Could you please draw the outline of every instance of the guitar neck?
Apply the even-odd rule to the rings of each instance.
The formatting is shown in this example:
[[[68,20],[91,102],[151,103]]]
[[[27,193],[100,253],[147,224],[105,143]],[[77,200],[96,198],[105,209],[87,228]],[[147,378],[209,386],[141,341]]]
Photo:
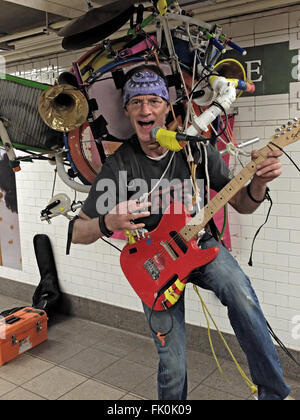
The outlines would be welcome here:
[[[191,219],[187,225],[179,232],[182,237],[187,241],[188,241],[197,236],[200,231],[202,231],[207,224],[216,214],[219,210],[223,208],[238,191],[242,189],[245,185],[254,175],[257,169],[257,165],[266,159],[270,151],[274,150],[278,150],[277,145],[281,148],[300,139],[300,132],[299,123],[294,123],[293,127],[288,129],[287,133],[283,133],[272,136],[270,140],[273,144],[270,143],[258,151],[258,157],[250,162],[217,194],[208,203],[200,213]]]

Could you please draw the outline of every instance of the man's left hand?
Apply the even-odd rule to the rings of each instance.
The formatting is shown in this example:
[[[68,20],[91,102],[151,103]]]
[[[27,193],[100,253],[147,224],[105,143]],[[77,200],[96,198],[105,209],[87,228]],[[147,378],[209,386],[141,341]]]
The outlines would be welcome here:
[[[254,177],[255,181],[262,184],[266,184],[272,181],[281,175],[282,171],[281,163],[279,158],[284,154],[279,150],[275,150],[270,152],[267,159],[266,159],[257,166],[257,171]],[[253,160],[259,157],[258,151],[254,150],[251,155]]]

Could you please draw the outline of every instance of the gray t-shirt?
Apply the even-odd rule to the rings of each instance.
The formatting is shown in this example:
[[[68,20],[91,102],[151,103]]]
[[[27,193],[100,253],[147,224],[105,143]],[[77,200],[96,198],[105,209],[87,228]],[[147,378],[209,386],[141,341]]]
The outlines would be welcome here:
[[[134,137],[126,142],[112,155],[107,158],[100,172],[97,176],[85,201],[82,210],[88,217],[95,218],[110,211],[120,202],[139,198],[144,194],[151,193],[147,200],[151,202],[151,215],[144,219],[138,221],[146,224],[146,228],[150,231],[156,227],[169,204],[175,201],[181,201],[187,208],[191,203],[193,192],[189,168],[184,151],[174,153],[170,151],[159,160],[154,160],[145,155],[135,135]],[[229,169],[217,150],[210,143],[207,147],[208,169],[211,189],[218,192],[230,181]],[[197,177],[200,193],[204,198],[207,183],[205,179],[205,160],[202,153],[202,160],[197,169]],[[198,209],[189,207],[190,214],[194,214]]]

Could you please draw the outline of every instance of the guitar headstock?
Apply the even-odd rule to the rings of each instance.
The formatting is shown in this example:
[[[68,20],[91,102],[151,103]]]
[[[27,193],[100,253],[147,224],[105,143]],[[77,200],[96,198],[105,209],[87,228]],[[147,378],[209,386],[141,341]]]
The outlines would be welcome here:
[[[300,139],[300,122],[298,118],[294,118],[293,120],[288,122],[287,125],[282,125],[281,128],[277,128],[275,131],[275,136],[274,134],[271,138],[271,142],[279,146],[279,147],[283,147],[287,145],[295,142]]]

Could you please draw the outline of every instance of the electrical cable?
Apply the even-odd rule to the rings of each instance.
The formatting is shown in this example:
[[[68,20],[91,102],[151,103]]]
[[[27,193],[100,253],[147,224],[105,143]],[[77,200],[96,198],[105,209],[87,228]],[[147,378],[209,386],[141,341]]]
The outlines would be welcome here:
[[[276,147],[285,154],[288,159],[289,159],[299,172],[300,172],[300,168],[299,167],[290,156],[286,153],[284,149],[283,149],[279,146],[276,144],[272,142],[269,143],[273,145]]]
[[[102,240],[117,250],[118,250],[121,254],[122,250],[113,244],[108,241],[102,237],[100,239]]]
[[[289,357],[300,367],[300,364],[282,342],[275,333],[268,322],[267,321],[267,325],[270,333],[273,338],[278,344],[280,347],[287,355]]]

